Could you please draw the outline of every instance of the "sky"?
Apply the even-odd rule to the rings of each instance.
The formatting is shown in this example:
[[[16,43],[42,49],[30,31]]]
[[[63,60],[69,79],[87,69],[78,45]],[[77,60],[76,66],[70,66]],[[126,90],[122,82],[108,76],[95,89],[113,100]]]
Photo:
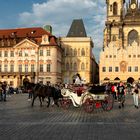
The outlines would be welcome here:
[[[27,27],[43,27],[43,25],[51,25],[53,29],[53,35],[54,35],[58,37],[65,37],[67,34],[72,23],[73,19],[83,19],[86,30],[88,36],[91,37],[94,43],[94,47],[93,52],[97,63],[99,59],[99,54],[102,48],[103,40],[103,31],[105,26],[106,14],[106,0],[0,0],[1,4],[0,5],[0,29],[14,28]]]

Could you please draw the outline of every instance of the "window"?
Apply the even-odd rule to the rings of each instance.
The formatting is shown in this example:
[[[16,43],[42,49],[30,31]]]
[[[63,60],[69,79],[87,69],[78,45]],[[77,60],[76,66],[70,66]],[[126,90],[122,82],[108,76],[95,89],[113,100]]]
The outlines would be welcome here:
[[[0,72],[2,72],[2,65],[0,65]]]
[[[113,15],[117,15],[118,6],[116,2],[114,2],[113,5]]]
[[[2,52],[0,50],[0,57],[2,57]]]
[[[132,44],[134,41],[138,43],[139,45],[139,36],[137,31],[135,30],[131,30],[128,35],[128,45],[132,45]]]
[[[114,35],[113,34],[112,41],[116,41],[116,36]]]
[[[131,66],[128,66],[128,72],[131,72],[132,70]]]
[[[77,56],[77,49],[74,49],[74,56]]]
[[[110,58],[112,58],[112,55],[110,55]]]
[[[66,63],[66,71],[69,70],[69,63]]]
[[[69,48],[67,48],[66,51],[66,56],[70,55],[69,54]]]
[[[8,57],[8,51],[4,51],[4,57]]]
[[[81,70],[85,70],[85,64],[83,62],[81,65]]]
[[[19,51],[19,55],[21,58],[22,54],[22,51],[23,50]]]
[[[46,54],[47,52],[47,56],[50,56],[50,50],[47,50]]]
[[[41,48],[40,52],[40,56],[43,56],[43,50]]]
[[[114,55],[114,58],[116,58],[116,55]]]
[[[112,5],[110,5],[110,12],[112,12]]]
[[[43,64],[40,64],[40,72],[43,72]]]
[[[71,47],[70,52],[70,56],[73,56],[73,49]]]
[[[28,51],[26,49],[25,51],[25,57],[29,56],[28,55]]]
[[[131,58],[131,55],[127,56],[130,58]]]
[[[138,72],[138,66],[135,66],[134,69],[135,72]]]
[[[34,65],[35,64],[31,64],[31,72],[35,72]]]
[[[25,72],[28,72],[28,66],[29,65],[25,64]]]
[[[51,72],[51,65],[49,64],[47,64],[47,72]]]
[[[74,70],[77,71],[77,63],[74,63]]]
[[[84,48],[82,48],[81,53],[82,56],[85,56],[85,52]]]
[[[106,72],[106,67],[102,67],[102,72]]]
[[[19,72],[22,72],[22,65],[19,65]]]
[[[106,58],[108,58],[108,55],[106,55]]]
[[[109,67],[109,72],[112,72],[112,67]]]
[[[13,86],[14,84],[14,82],[12,81],[10,81],[10,86]]]
[[[8,72],[8,65],[6,63],[4,66],[4,72]]]
[[[136,58],[136,55],[133,55],[134,58]]]
[[[140,58],[140,55],[136,56],[139,58]]]
[[[14,51],[11,51],[10,54],[11,57],[14,57]]]
[[[119,72],[119,67],[115,67],[115,72]]]
[[[70,66],[70,70],[73,70],[72,63],[71,61]]]
[[[12,63],[10,66],[10,72],[14,72],[14,65]]]

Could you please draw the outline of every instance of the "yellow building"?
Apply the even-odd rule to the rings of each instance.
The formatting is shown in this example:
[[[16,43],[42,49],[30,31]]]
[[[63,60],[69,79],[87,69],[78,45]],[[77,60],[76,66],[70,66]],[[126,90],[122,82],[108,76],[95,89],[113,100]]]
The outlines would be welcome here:
[[[61,37],[60,40],[61,45],[64,50],[63,57],[63,79],[64,83],[72,83],[75,81],[76,75],[76,74],[80,74],[81,77],[84,83],[87,83],[96,82],[98,78],[97,75],[96,76],[98,66],[96,62],[92,53],[92,50],[94,46],[91,38],[89,37],[87,37],[84,25],[82,20],[80,19],[76,19],[78,20],[73,20],[72,24],[69,31],[67,35],[67,37]]]
[[[131,0],[128,4],[127,2],[126,7],[124,7],[125,3],[125,0],[106,0],[107,10],[107,19],[105,25],[104,34],[103,49],[100,54],[100,62],[99,66],[100,70],[100,83],[102,83],[108,81],[120,81],[118,80],[125,81],[131,81],[136,80],[136,81],[140,80],[140,7],[138,1],[134,0]]]
[[[54,36],[49,32],[42,28],[36,28],[24,28],[12,29],[0,30],[0,81],[7,81],[7,83],[16,87],[23,84],[23,81],[28,80],[31,82],[42,82],[45,84],[46,82],[55,83],[62,82],[61,63],[62,65],[62,49],[57,43],[57,38]]]

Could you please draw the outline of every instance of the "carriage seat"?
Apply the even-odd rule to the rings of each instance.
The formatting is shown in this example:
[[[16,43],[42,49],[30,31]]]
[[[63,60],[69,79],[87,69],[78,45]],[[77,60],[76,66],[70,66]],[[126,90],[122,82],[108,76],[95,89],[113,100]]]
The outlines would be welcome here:
[[[105,90],[105,86],[101,86],[97,85],[98,86],[92,86],[90,90],[89,91],[90,93],[95,94],[104,94]]]

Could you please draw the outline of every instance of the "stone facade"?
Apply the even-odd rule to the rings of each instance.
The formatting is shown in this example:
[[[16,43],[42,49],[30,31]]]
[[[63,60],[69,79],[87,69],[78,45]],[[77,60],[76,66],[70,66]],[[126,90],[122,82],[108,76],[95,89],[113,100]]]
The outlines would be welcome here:
[[[7,81],[7,83],[16,87],[20,85],[22,85],[24,80],[28,80],[31,82],[43,82],[45,85],[47,81],[48,82],[55,84],[55,83],[62,82],[61,63],[62,65],[62,49],[57,43],[57,38],[42,28],[20,28],[18,29],[0,30],[0,81]]]
[[[140,57],[139,51],[140,45],[140,8],[137,0],[131,0],[127,5],[126,3],[126,8],[124,7],[125,3],[125,0],[106,0],[107,8],[107,19],[105,25],[104,34],[103,49],[100,54],[100,83],[102,83],[108,81],[114,81],[112,82],[119,80],[126,81],[131,78],[131,79],[136,80],[136,81],[140,79],[140,63],[139,65]]]
[[[60,39],[61,41],[62,48],[64,48],[63,63],[63,79],[64,83],[73,83],[75,79],[75,75],[78,73],[79,73],[84,82],[87,83],[95,82],[98,77],[94,77],[96,76],[96,70],[97,66],[94,58],[92,53],[93,43],[90,37],[64,37]]]
[[[85,83],[97,83],[99,78],[98,77],[98,66],[95,60],[94,56],[92,52],[94,45],[91,38],[87,36],[83,21],[82,19],[74,19],[68,32],[67,37],[61,37],[60,40],[61,45],[64,50],[63,57],[63,79],[64,83],[74,83],[76,76],[76,74],[79,74],[84,84]]]

